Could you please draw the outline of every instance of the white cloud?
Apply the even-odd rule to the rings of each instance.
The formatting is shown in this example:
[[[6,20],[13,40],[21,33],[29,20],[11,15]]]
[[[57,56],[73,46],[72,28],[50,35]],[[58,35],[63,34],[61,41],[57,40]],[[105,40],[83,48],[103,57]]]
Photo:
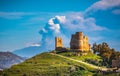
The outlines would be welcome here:
[[[46,25],[44,25],[46,26],[39,31],[41,32],[39,32],[42,37],[41,43],[41,47],[44,47],[48,49],[54,49],[55,43],[54,39],[56,35],[57,36],[63,37],[62,38],[64,42],[62,42],[66,45],[64,46],[69,46],[69,43],[71,35],[78,31],[93,33],[93,32],[106,30],[107,28],[99,26],[100,25],[96,25],[96,23],[95,19],[91,17],[89,18],[85,18],[83,14],[79,13],[71,12],[73,13],[70,13],[65,16],[56,16],[50,19]]]
[[[55,17],[59,22],[60,23],[65,23],[66,19],[66,17],[64,16],[57,16]]]
[[[40,31],[45,32],[49,32],[53,31],[55,33],[60,33],[60,24],[61,24],[65,23],[66,19],[65,16],[56,16],[50,19],[49,20],[47,24],[43,30]]]
[[[41,43],[41,47],[43,47],[47,50],[55,49],[54,48],[55,43],[54,40],[55,36],[62,35],[63,36],[61,33],[61,25],[63,25],[66,21],[66,17],[64,16],[56,16],[54,17],[49,19],[47,23],[44,28],[42,28],[39,32],[42,37]]]
[[[26,12],[0,12],[0,16],[1,18],[10,19],[19,19],[26,15],[34,15],[36,13]]]
[[[110,8],[117,7],[115,6],[120,6],[120,0],[101,0],[97,2],[92,5],[87,9],[86,8],[86,12],[88,12],[100,10],[106,10]]]
[[[30,45],[32,46],[40,46],[40,44],[36,43],[32,44]]]
[[[114,14],[119,15],[120,13],[120,9],[116,9],[111,12]]]
[[[26,43],[26,47],[33,46],[38,46],[39,48],[40,44],[41,43],[36,43],[28,42],[30,43]]]
[[[91,31],[98,31],[107,30],[107,28],[101,26],[96,24],[96,20],[93,18],[86,18],[85,20],[84,18],[84,23],[83,23],[85,27],[85,30],[89,29]]]
[[[86,31],[84,30],[89,31],[98,31],[107,30],[107,28],[97,25],[96,22],[95,18],[91,17],[89,17],[85,18],[83,14],[80,14],[76,13],[78,14],[74,13],[70,13],[67,18],[65,25],[64,23],[64,28],[66,28],[70,30],[70,31],[74,30],[78,31],[76,30]]]

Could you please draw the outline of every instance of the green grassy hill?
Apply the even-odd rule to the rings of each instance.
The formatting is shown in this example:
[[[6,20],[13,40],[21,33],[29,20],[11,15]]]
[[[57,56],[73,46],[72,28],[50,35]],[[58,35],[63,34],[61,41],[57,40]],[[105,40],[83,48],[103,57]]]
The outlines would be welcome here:
[[[48,53],[43,53],[38,55],[37,55],[17,65],[15,65],[10,68],[3,71],[0,75],[1,76],[89,76],[87,75],[91,76],[95,75],[96,76],[95,74],[97,74],[97,69],[94,68],[90,66],[77,62],[73,60],[68,59],[63,57],[60,57],[63,55],[58,56],[60,55]],[[95,56],[94,58],[96,58]]]
[[[89,54],[85,55],[76,56],[76,52],[65,52],[61,53],[58,54],[71,58],[78,60],[79,60],[92,64],[97,66],[101,66],[102,64],[102,58],[99,56],[92,53],[87,53]],[[77,54],[78,54],[78,53],[77,52]],[[103,67],[103,66],[102,65],[102,67]]]
[[[17,65],[12,66],[10,69],[3,70],[5,71],[2,74],[2,75],[7,76],[66,76],[73,75],[77,73],[79,73],[79,75],[82,74],[80,75],[84,74],[89,75],[87,74],[92,75],[94,74],[90,71],[92,71],[96,70],[92,68],[87,66],[83,66],[76,62],[68,60],[64,58],[62,58],[58,56],[53,55],[49,53],[43,53],[38,55],[37,55],[29,59],[24,62]]]

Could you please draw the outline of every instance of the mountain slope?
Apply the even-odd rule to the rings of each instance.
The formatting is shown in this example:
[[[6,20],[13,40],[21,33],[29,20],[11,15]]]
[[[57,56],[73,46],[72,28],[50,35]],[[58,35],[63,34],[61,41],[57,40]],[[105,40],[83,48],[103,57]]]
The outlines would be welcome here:
[[[15,64],[17,64],[25,60],[25,59],[10,52],[0,52],[0,69],[3,69],[8,68]]]
[[[97,70],[88,66],[85,66],[81,65],[77,62],[72,61],[65,58],[60,57],[55,55],[53,55],[49,53],[43,53],[38,55],[37,55],[31,58],[20,64],[12,66],[11,68],[3,71],[2,75],[5,74],[12,76],[24,76],[22,75],[27,76],[25,75],[30,76],[62,76],[66,75],[64,76],[74,75],[75,72],[80,71],[79,74],[80,75],[84,74],[85,76],[85,74],[88,75],[92,75],[93,73],[89,71],[93,71]]]

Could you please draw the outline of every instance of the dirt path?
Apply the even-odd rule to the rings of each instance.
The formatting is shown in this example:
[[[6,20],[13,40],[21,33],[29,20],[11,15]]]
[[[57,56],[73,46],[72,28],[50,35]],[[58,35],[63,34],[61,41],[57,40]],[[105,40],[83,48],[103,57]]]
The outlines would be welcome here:
[[[109,69],[107,68],[100,67],[87,63],[80,60],[78,60],[64,56],[62,55],[50,53],[53,55],[55,55],[63,58],[77,62],[78,62],[85,65],[90,66],[96,69],[103,71],[107,71]]]

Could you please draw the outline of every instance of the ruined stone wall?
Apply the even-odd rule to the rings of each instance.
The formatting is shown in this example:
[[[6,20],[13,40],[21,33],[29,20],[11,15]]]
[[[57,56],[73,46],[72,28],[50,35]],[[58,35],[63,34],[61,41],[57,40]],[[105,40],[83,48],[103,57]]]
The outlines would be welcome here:
[[[62,42],[62,38],[58,37],[55,37],[55,44],[56,50],[58,48],[62,48],[63,46]]]
[[[85,36],[83,38],[83,50],[90,50],[90,46],[88,42],[88,38],[89,37]]]
[[[82,32],[76,32],[76,34],[73,34],[71,38],[70,44],[70,48],[73,49],[77,49],[83,51],[89,51],[90,50],[90,46],[88,42],[88,37],[86,36],[84,36]]]
[[[81,32],[77,32],[71,36],[70,47],[72,49],[76,49],[82,51],[89,51],[90,49],[90,45],[88,41],[88,37],[83,35],[83,33]],[[64,46],[63,48],[62,39],[63,38],[57,37],[55,39],[55,49],[58,50],[63,50]]]

